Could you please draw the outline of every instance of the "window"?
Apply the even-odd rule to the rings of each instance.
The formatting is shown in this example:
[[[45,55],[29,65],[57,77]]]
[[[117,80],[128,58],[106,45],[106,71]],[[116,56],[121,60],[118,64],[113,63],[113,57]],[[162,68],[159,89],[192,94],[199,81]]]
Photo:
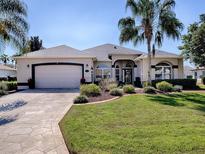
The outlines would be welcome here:
[[[170,65],[166,63],[158,63],[160,64],[156,65],[155,70],[155,78],[156,80],[167,79],[171,79],[172,77],[172,69]]]
[[[120,79],[120,70],[118,64],[115,69],[115,73],[116,81],[119,81]]]
[[[97,66],[96,69],[96,80],[106,79],[107,78],[111,78],[111,67],[110,67],[105,64],[101,64]]]

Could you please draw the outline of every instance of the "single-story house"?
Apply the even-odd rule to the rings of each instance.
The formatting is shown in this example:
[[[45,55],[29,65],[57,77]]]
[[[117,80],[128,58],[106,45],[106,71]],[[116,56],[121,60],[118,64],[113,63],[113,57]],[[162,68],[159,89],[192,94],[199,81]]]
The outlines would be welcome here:
[[[17,76],[17,72],[16,69],[2,64],[0,64],[0,78],[15,77]]]
[[[16,58],[17,62],[17,74],[18,88],[23,89],[28,88],[28,79],[32,79],[36,88],[79,88],[81,78],[85,79],[85,81],[89,83],[93,82],[98,81],[104,78],[110,78],[118,82],[122,82],[126,84],[133,84],[138,76],[142,81],[146,81],[148,78],[147,72],[148,70],[148,61],[147,54],[143,52],[127,48],[120,46],[109,44],[105,44],[95,47],[91,48],[81,51],[64,45],[32,52]],[[163,51],[156,50],[156,54],[154,58],[152,58],[152,67],[151,74],[152,80],[159,79],[178,79],[184,77],[183,68],[183,59],[181,56]]]

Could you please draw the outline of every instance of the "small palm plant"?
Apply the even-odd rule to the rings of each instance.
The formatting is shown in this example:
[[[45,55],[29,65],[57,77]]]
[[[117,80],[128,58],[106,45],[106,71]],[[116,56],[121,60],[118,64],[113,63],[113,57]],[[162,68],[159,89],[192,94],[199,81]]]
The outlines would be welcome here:
[[[25,3],[20,0],[0,0],[0,46],[1,48],[0,49],[3,49],[7,43],[9,43],[15,47],[17,47],[19,50],[22,46],[22,43],[26,38],[29,27],[27,21],[26,22],[27,13],[27,9]]]
[[[154,57],[155,53],[155,44],[159,47],[161,47],[163,42],[164,36],[175,39],[179,39],[181,35],[180,33],[183,29],[183,24],[177,19],[173,9],[175,6],[175,0],[127,0],[126,8],[130,9],[132,13],[132,17],[128,17],[120,19],[118,25],[121,32],[120,37],[120,42],[121,44],[127,42],[132,41],[135,47],[138,43],[146,41],[147,45],[148,55],[148,63],[149,67],[148,72],[148,82],[151,83],[151,64],[152,52]]]

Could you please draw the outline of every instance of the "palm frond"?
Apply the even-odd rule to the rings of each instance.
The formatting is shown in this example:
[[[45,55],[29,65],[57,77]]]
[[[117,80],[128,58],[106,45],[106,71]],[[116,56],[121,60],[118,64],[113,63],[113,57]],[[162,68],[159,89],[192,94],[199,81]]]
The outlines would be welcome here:
[[[125,18],[123,18],[119,20],[118,25],[119,29],[130,28],[134,28],[135,26],[135,20],[133,18],[129,17]]]
[[[138,13],[139,11],[138,4],[134,1],[136,0],[127,0],[126,7],[126,9],[130,8],[132,12],[132,13],[135,17]]]
[[[27,16],[27,8],[26,4],[23,1],[19,0],[0,0],[0,10],[1,14],[8,15],[18,14],[20,15]]]

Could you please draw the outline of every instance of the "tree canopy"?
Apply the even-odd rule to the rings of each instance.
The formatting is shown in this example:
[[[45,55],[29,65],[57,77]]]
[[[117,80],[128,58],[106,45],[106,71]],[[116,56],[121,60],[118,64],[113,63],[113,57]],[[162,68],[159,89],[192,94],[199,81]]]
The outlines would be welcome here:
[[[0,48],[2,53],[2,50],[8,43],[17,48],[18,49],[20,49],[22,47],[22,43],[25,38],[27,37],[27,33],[29,28],[28,24],[26,20],[27,14],[27,8],[25,3],[20,0],[0,0]]]
[[[197,66],[204,67],[205,65],[205,14],[201,14],[203,15],[200,15],[200,21],[192,24],[188,27],[188,32],[187,34],[182,36],[182,41],[183,45],[178,48],[182,51],[182,54],[186,60],[190,60],[190,62],[195,64]]]
[[[149,67],[148,72],[148,81],[151,82],[151,74],[150,76],[151,68],[151,53],[155,54],[155,44],[159,47],[161,47],[163,40],[165,36],[171,38],[175,39],[179,39],[181,35],[180,31],[181,32],[183,28],[183,24],[176,18],[176,15],[174,11],[174,8],[176,4],[175,0],[127,0],[126,8],[131,10],[132,14],[132,16],[120,19],[120,20],[118,25],[121,32],[120,35],[120,43],[123,43],[131,41],[134,45],[135,46],[139,43],[146,41],[147,44],[148,54]]]

